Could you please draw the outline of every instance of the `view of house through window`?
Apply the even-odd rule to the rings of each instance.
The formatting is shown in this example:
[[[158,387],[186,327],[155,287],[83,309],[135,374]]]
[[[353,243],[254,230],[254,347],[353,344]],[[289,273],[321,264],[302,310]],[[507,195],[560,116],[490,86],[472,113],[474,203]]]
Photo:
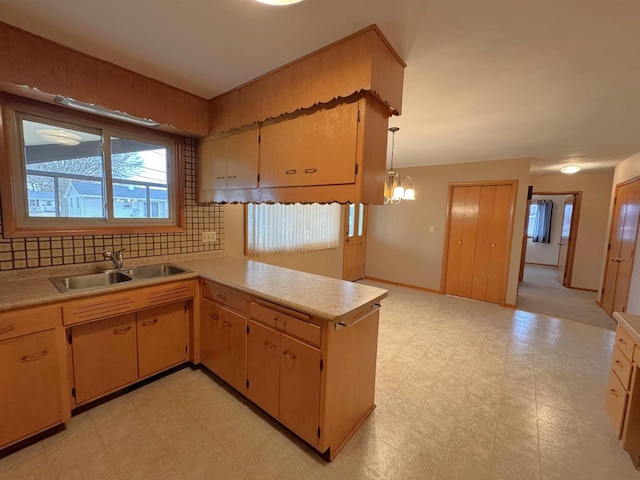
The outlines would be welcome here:
[[[107,131],[74,128],[22,118],[22,128],[26,175],[27,217],[56,217],[102,219],[148,218],[167,219],[171,217],[168,189],[168,150],[166,146],[146,143],[136,140],[111,136]],[[112,206],[110,211],[107,202],[109,198]]]

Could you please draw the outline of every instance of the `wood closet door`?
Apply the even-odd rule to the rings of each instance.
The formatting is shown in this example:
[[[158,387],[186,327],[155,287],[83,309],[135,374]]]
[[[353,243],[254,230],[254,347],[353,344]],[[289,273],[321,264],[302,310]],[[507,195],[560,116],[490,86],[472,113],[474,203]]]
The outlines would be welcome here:
[[[505,274],[508,262],[509,244],[509,229],[511,213],[512,185],[497,185],[495,186],[482,186],[480,194],[475,257],[473,269],[471,298],[488,302],[502,304],[504,300]]]
[[[473,280],[473,268],[476,251],[476,241],[481,190],[481,186],[453,186],[449,223],[449,234],[447,264],[445,283],[445,294],[467,297],[471,296]]]

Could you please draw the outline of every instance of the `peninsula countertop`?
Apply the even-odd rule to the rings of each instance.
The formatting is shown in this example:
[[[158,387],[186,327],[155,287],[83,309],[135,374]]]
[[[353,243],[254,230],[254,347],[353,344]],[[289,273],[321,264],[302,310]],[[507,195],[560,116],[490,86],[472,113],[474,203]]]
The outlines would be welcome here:
[[[219,257],[190,255],[170,262],[193,272],[166,277],[134,282],[128,282],[92,289],[85,289],[61,294],[49,280],[49,276],[87,273],[86,270],[74,272],[70,270],[38,276],[34,273],[21,271],[17,273],[3,272],[0,276],[0,311],[50,303],[61,302],[89,296],[198,277],[205,278],[295,310],[330,321],[339,322],[351,312],[363,306],[378,303],[387,296],[388,291],[384,289],[331,278],[235,257]],[[56,272],[50,269],[46,272]]]
[[[637,344],[640,344],[640,315],[630,314],[631,313],[614,312],[613,315],[614,319],[617,320],[618,324],[626,331]]]

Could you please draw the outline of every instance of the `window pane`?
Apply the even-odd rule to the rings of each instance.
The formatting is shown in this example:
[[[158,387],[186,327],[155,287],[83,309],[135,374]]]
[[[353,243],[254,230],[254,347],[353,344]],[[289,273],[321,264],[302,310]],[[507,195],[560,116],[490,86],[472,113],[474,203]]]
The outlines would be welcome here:
[[[101,150],[101,139],[100,135],[44,123],[26,120],[22,120],[22,126],[27,185],[28,217],[68,217],[105,218],[102,200],[103,191],[102,180],[104,171]],[[78,201],[83,202],[82,194],[78,190],[82,184],[92,185],[90,197],[99,207],[86,209],[77,208]]]
[[[114,180],[124,180],[113,184],[113,194],[114,218],[170,218],[170,212],[167,180],[168,168],[168,153],[165,147],[129,139],[111,137],[111,160],[112,176]]]
[[[348,237],[352,237],[354,236],[355,224],[355,204],[349,204],[348,221]]]
[[[536,204],[531,204],[530,209],[528,228],[527,234],[528,236],[532,236],[533,235],[534,225],[536,220],[538,205]]]
[[[361,202],[359,205],[358,230],[358,236],[362,236],[363,234],[363,228],[364,210],[364,206]]]

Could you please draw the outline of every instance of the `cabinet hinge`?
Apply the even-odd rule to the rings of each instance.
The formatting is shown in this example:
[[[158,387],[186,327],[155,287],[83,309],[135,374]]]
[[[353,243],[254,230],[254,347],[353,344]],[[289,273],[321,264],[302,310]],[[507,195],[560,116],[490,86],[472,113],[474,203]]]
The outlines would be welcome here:
[[[250,332],[249,325],[248,327],[247,325],[246,330],[247,336]]]
[[[623,314],[625,311],[626,313],[626,307],[625,305],[622,309]]]
[[[75,387],[72,387],[71,392],[72,397],[75,398],[76,398],[76,391]]]
[[[257,181],[259,185],[260,179],[260,174],[257,175]]]
[[[68,334],[67,341],[68,339],[68,344],[72,345],[72,335],[70,331]]]
[[[317,437],[320,438],[321,434],[321,429],[322,428],[318,427],[317,432]]]
[[[186,313],[188,310],[187,306],[187,302],[185,302],[184,305],[184,312]]]
[[[249,381],[250,380],[246,379],[246,388],[249,388]]]
[[[359,165],[360,164],[356,163],[355,168],[355,175],[357,175],[359,170]]]
[[[189,346],[185,345],[185,353],[188,353],[188,347]]]
[[[323,371],[323,359],[321,359],[320,362],[320,371]]]
[[[611,244],[609,242],[607,249],[608,250],[612,249],[611,248]]]
[[[261,136],[259,133],[258,138],[258,144],[262,143],[261,142]]]
[[[359,123],[361,120],[361,114],[360,110],[358,110],[357,115],[357,122]]]

